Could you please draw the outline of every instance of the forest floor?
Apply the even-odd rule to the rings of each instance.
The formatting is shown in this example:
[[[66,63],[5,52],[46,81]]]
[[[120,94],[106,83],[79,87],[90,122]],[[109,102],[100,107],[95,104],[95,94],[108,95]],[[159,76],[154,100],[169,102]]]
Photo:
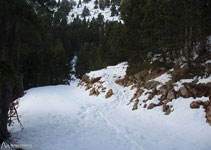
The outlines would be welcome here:
[[[108,79],[107,86],[113,89],[114,95],[106,100],[104,95],[94,96],[89,96],[89,91],[85,91],[84,87],[77,87],[78,81],[72,82],[71,85],[63,85],[34,88],[27,91],[25,96],[20,99],[20,106],[18,110],[24,129],[21,130],[17,121],[10,129],[13,141],[19,144],[28,144],[23,149],[44,150],[130,150],[179,150],[183,149],[188,150],[210,150],[211,146],[211,126],[206,122],[205,113],[203,108],[197,109],[190,109],[190,103],[194,100],[191,98],[181,99],[174,102],[174,112],[169,115],[164,115],[161,107],[157,107],[151,110],[143,109],[139,109],[135,111],[131,111],[132,106],[128,105],[129,99],[133,96],[134,92],[117,84],[113,81]],[[118,68],[113,68],[113,73],[118,73]],[[120,74],[124,75],[124,69],[120,68]],[[200,100],[204,100],[203,96]],[[102,75],[104,74],[102,70]]]

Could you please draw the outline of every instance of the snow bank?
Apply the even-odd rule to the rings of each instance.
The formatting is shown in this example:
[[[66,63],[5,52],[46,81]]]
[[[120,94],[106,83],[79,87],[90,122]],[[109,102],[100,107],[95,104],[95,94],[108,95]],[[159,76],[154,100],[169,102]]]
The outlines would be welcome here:
[[[206,83],[211,82],[211,76],[210,76],[206,78],[205,77],[203,78],[199,78],[199,82],[198,80],[197,84],[203,83]]]
[[[194,79],[183,79],[179,81],[178,81],[175,83],[174,84],[175,86],[174,87],[175,91],[179,91],[180,88],[183,87],[184,82],[185,83],[190,83],[197,79],[197,77],[192,78]]]
[[[153,80],[153,81],[157,81],[163,84],[164,84],[171,80],[172,76],[171,78],[171,74],[165,73],[160,76],[154,79]]]

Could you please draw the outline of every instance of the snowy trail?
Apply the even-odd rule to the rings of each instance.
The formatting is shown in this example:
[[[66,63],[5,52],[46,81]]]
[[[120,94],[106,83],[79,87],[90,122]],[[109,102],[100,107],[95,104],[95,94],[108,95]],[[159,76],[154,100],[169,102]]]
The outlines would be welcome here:
[[[14,137],[20,139],[19,143],[23,143],[32,144],[34,149],[78,149],[83,150],[98,149],[130,149],[131,147],[130,143],[126,139],[119,136],[118,135],[114,128],[110,127],[104,117],[105,114],[100,112],[100,109],[104,107],[107,102],[97,98],[89,97],[83,90],[76,87],[64,86],[57,86],[55,87],[48,87],[33,89],[23,98],[21,106],[19,109],[19,112],[21,116],[22,122],[25,128],[23,132],[17,130],[14,134]],[[70,93],[70,97],[64,97],[65,93]],[[18,129],[17,125],[13,130]],[[71,96],[71,93],[75,93],[75,94]],[[120,143],[124,142],[125,145]],[[30,99],[30,102],[26,101]]]
[[[90,97],[86,91],[77,87],[76,85],[66,86],[60,85],[62,86],[53,86],[30,89],[22,99],[18,110],[25,130],[21,131],[16,123],[11,129],[14,139],[21,144],[32,144],[32,149],[41,150],[99,150],[149,150],[162,150],[166,149],[175,150],[179,149],[196,150],[209,150],[211,146],[210,140],[211,134],[211,130],[209,126],[203,122],[203,124],[197,120],[191,122],[192,127],[188,122],[179,122],[180,115],[178,118],[168,116],[164,116],[160,111],[150,112],[146,110],[135,111],[131,111],[131,106],[127,106],[127,93],[123,95],[124,91],[120,89],[120,93],[116,93],[116,97],[106,100],[100,97]],[[117,84],[114,91],[120,88]]]

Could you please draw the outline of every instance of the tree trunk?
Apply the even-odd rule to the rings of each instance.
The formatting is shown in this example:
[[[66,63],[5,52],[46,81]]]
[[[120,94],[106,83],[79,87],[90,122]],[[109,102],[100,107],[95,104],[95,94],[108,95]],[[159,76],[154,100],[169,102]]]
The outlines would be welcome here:
[[[17,22],[15,18],[7,18],[3,16],[0,19],[4,20],[4,22],[0,24],[1,29],[0,30],[0,50],[2,53],[0,56],[0,61],[4,61],[11,65],[12,67],[17,69],[18,64],[17,57],[17,27]],[[9,106],[10,102],[12,102],[13,92],[13,88],[14,79],[13,79],[8,76],[4,77],[0,77],[1,79],[4,78],[0,82],[0,144],[9,137],[9,133],[7,129],[8,116]],[[17,76],[16,71],[15,71],[13,75],[10,76]]]
[[[9,80],[8,82],[3,82],[0,86],[0,143],[1,143],[6,139],[7,139],[9,135],[8,132],[7,127],[8,117],[9,105],[12,99],[11,95],[12,91],[12,84]]]

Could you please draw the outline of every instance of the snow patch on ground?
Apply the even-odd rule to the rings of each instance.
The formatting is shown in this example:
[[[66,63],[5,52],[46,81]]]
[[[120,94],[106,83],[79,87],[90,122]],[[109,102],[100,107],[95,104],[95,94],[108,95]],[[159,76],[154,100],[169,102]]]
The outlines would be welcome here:
[[[184,82],[185,83],[190,83],[197,79],[197,77],[192,78],[194,79],[183,79],[179,81],[178,81],[175,83],[174,84],[175,86],[174,87],[175,91],[179,91],[180,88],[183,87]]]
[[[199,82],[198,80],[197,84],[203,83],[201,84],[211,82],[211,76],[210,76],[206,78],[205,77],[203,78],[199,78]]]
[[[211,60],[208,60],[204,63],[207,64],[211,63]]]
[[[109,78],[111,80],[115,80],[117,78],[121,78],[125,77],[127,68],[128,67],[128,63],[126,62],[122,62],[124,63],[121,63],[115,66],[109,66],[104,69],[102,69],[98,71],[93,71],[87,74],[88,76],[92,78],[92,77],[96,78],[97,77],[102,77],[102,80],[105,80]]]
[[[164,84],[171,80],[172,76],[171,78],[171,74],[165,73],[160,76],[154,79],[153,80],[153,81],[157,81],[163,84]]]

